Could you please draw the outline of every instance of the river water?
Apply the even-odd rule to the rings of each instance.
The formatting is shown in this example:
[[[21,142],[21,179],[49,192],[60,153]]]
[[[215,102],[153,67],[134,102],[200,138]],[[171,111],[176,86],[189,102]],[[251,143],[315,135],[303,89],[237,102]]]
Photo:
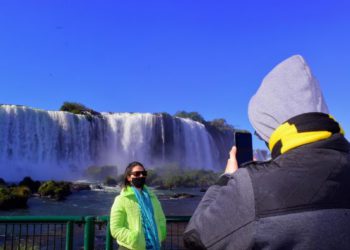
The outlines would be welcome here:
[[[15,216],[19,215],[34,216],[42,215],[43,216],[63,215],[92,216],[109,215],[111,206],[112,206],[114,199],[119,193],[116,191],[92,191],[83,191],[75,192],[69,196],[63,201],[55,201],[37,197],[33,197],[28,200],[28,208],[24,209],[18,209],[6,211],[0,211],[0,216]],[[201,199],[204,193],[200,192],[199,188],[181,188],[183,189],[167,190],[154,190],[162,205],[165,215],[170,216],[191,216]],[[195,196],[190,198],[173,199],[169,196],[180,193],[191,194]]]

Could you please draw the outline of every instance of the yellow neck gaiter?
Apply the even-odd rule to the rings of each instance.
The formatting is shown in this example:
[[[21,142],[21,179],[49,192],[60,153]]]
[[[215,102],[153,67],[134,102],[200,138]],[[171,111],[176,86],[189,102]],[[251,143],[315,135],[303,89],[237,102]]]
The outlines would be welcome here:
[[[340,133],[344,135],[344,131],[331,115],[323,113],[313,112],[299,115],[292,118],[280,125],[272,134],[269,141],[269,148],[271,152],[272,158],[274,158],[294,148],[307,144],[326,139],[330,137],[336,133]]]

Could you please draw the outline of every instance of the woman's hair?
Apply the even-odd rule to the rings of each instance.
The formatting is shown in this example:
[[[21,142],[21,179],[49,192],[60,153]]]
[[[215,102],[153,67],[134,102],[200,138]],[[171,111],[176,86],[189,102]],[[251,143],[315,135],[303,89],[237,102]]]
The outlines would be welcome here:
[[[132,169],[136,166],[141,166],[145,171],[145,168],[142,163],[138,162],[139,161],[136,161],[129,163],[125,170],[124,177],[123,185],[122,186],[123,188],[131,185],[130,184],[130,183],[127,178],[131,175]]]

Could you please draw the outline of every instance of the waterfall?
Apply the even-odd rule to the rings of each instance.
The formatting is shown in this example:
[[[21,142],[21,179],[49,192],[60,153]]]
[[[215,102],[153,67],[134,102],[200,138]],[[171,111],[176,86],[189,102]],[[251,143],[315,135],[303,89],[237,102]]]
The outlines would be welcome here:
[[[98,116],[76,115],[68,112],[56,111],[46,111],[23,106],[9,105],[0,105],[0,177],[7,179],[20,179],[27,175],[37,179],[77,179],[88,166],[116,165],[121,174],[128,162],[136,160],[144,163],[146,167],[154,168],[169,163],[175,163],[182,167],[202,169],[222,169],[223,155],[227,155],[232,139],[219,133],[211,133],[203,124],[187,119],[173,117],[160,114],[140,113],[102,113]]]

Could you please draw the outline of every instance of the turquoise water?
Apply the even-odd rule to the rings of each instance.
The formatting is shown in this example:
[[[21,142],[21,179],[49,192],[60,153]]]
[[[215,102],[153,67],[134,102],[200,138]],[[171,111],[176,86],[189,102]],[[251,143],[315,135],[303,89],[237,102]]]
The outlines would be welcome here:
[[[0,216],[31,215],[80,215],[84,216],[89,215],[108,215],[114,199],[119,192],[93,191],[79,191],[81,192],[76,192],[71,195],[64,201],[54,201],[37,197],[33,197],[28,200],[28,209],[19,209],[7,211],[0,211]],[[154,190],[158,197],[162,205],[164,211],[167,216],[173,215],[182,216],[189,216],[193,213],[204,193],[200,192],[198,188],[192,189],[160,190]],[[170,199],[170,196],[176,193],[183,193],[192,194],[196,197],[180,199]]]

